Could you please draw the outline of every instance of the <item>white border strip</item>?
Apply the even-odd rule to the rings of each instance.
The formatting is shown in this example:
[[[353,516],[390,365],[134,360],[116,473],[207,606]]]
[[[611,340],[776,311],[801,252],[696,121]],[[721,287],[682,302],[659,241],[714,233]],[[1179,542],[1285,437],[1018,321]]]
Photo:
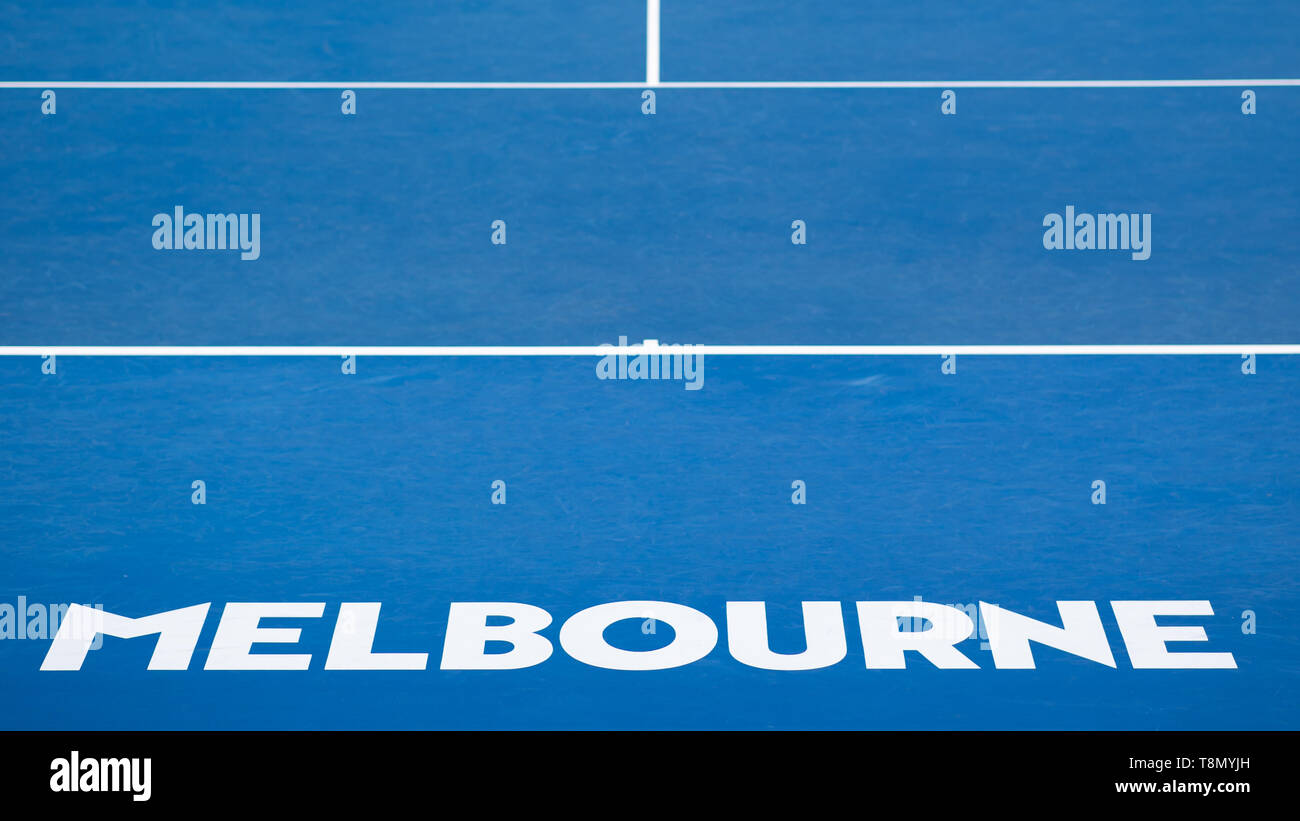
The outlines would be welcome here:
[[[886,89],[981,88],[985,89],[1032,88],[1187,88],[1300,86],[1300,78],[1128,80],[948,80],[892,81],[659,81],[657,70],[652,74],[647,53],[647,82],[396,82],[188,81],[0,81],[0,88],[21,89],[298,89],[478,90],[642,89],[648,85],[670,89]]]
[[[321,356],[430,357],[581,357],[646,353],[669,354],[677,352],[717,356],[941,356],[950,354],[988,356],[1245,355],[1300,355],[1300,344],[1036,345],[668,345],[648,341],[641,345],[533,346],[0,346],[0,356],[84,356],[131,357],[180,356],[203,357],[296,357]]]

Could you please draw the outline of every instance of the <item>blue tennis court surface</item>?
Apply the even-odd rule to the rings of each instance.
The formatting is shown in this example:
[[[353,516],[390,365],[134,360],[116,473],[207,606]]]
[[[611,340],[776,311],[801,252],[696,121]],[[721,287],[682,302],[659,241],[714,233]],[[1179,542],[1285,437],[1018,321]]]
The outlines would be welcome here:
[[[348,374],[338,357],[60,357],[0,356],[0,636],[0,729],[502,728],[1298,729],[1300,456],[1300,356],[1210,356],[958,356],[950,374],[939,356],[704,356],[702,382],[598,380],[595,357],[359,357]],[[483,1],[432,3],[22,4],[0,17],[0,81],[325,81],[342,88],[56,88],[57,110],[42,115],[42,87],[0,87],[0,346],[589,346],[628,340],[721,345],[1293,344],[1299,341],[1300,88],[1247,81],[1300,77],[1300,8],[1293,3],[841,3],[662,4],[662,81],[1247,80],[1199,87],[957,88],[952,115],[937,88],[658,88],[650,115],[640,89],[356,89],[356,114],[340,110],[348,81],[639,83],[646,75],[646,4]],[[956,645],[980,670],[945,670],[912,653],[905,670],[868,669],[853,602],[917,600],[963,606],[984,601],[1058,625],[1057,601],[1097,601],[1117,668],[1037,645],[1035,670],[994,669],[986,635]],[[628,673],[585,665],[560,649],[560,625],[593,604],[642,600],[680,603],[707,614],[722,636],[705,658],[671,669]],[[52,635],[21,611],[75,601],[133,618],[212,601],[188,670],[148,670],[154,640],[106,638],[77,672],[40,671]],[[518,670],[439,670],[451,602],[525,602],[551,613],[547,661]],[[773,651],[803,650],[802,601],[842,601],[848,656],[825,669],[780,672],[743,665],[728,652],[726,602],[765,601]],[[1232,653],[1237,669],[1133,669],[1109,601],[1209,600],[1215,615],[1160,622],[1203,626],[1208,641],[1170,644],[1172,651]],[[296,646],[261,644],[253,653],[311,653],[306,671],[204,671],[225,602],[326,602],[320,618],[267,619],[265,626],[301,628]],[[429,653],[425,671],[323,670],[341,602],[383,602],[374,652]],[[182,212],[259,215],[258,251],[157,249],[155,216]],[[1044,220],[1068,213],[1134,216],[1128,249],[1047,249]],[[675,636],[630,619],[605,632],[611,645],[652,652]]]

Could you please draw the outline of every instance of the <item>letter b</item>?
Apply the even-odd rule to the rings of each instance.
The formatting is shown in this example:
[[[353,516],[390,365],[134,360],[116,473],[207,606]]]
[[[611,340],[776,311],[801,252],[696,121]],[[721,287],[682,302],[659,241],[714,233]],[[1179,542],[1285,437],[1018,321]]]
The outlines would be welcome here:
[[[494,670],[517,669],[533,666],[548,659],[554,650],[551,642],[537,632],[550,625],[552,618],[545,610],[528,604],[504,602],[453,603],[450,607],[445,644],[440,666],[444,670]],[[505,653],[485,653],[488,641],[506,642],[512,646]],[[507,625],[487,625],[489,617],[504,617],[513,620]]]

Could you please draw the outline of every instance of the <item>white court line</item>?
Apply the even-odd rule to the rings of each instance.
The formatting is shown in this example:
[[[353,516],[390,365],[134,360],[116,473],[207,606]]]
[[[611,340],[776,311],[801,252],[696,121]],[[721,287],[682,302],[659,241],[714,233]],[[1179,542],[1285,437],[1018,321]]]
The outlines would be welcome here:
[[[70,356],[139,357],[166,356],[217,357],[311,356],[438,357],[581,357],[644,353],[669,354],[678,352],[717,356],[940,356],[952,354],[974,356],[1043,356],[1190,355],[1300,355],[1300,344],[1041,345],[675,345],[650,343],[626,345],[550,346],[106,346],[0,346],[0,356]]]
[[[646,59],[646,84],[651,85],[658,85],[660,81],[660,0],[647,0],[647,36]]]
[[[1129,88],[1300,87],[1300,78],[1190,79],[1151,80],[945,80],[887,81],[657,81],[657,73],[650,75],[649,53],[647,59],[647,82],[381,82],[209,81],[0,81],[0,89],[178,89],[300,89],[475,90],[595,90],[642,89],[648,85],[668,89],[925,89],[972,88],[981,89]]]

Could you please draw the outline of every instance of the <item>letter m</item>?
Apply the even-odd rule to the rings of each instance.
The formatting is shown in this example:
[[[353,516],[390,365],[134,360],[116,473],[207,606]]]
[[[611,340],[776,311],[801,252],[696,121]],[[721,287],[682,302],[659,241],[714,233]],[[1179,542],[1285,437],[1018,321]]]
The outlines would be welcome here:
[[[206,214],[206,228],[207,250],[215,249],[219,250],[234,249],[238,247],[239,214]]]
[[[1128,250],[1130,246],[1130,236],[1128,215],[1104,214],[1098,214],[1099,220],[1097,230],[1100,248],[1112,250]]]
[[[155,648],[147,670],[182,670],[188,668],[211,603],[205,603],[134,619],[73,603],[63,619],[41,666],[40,670],[79,670],[97,636],[102,635],[126,639],[158,634]]]

